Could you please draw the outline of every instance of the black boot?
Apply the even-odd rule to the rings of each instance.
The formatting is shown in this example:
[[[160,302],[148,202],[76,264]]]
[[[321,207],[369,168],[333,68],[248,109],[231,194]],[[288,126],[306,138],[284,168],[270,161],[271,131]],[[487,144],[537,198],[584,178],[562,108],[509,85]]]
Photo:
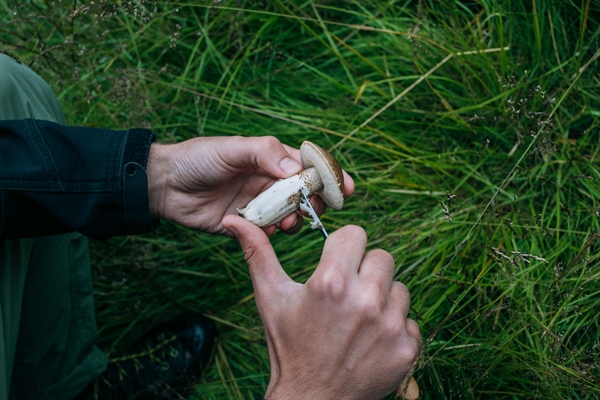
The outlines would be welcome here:
[[[177,387],[177,385],[189,384],[198,380],[210,361],[214,349],[215,328],[211,321],[200,314],[186,314],[163,323],[154,329],[137,342],[127,354],[111,359],[106,371],[82,393],[78,396],[76,400],[111,400],[122,399],[149,398],[157,394],[166,387]]]

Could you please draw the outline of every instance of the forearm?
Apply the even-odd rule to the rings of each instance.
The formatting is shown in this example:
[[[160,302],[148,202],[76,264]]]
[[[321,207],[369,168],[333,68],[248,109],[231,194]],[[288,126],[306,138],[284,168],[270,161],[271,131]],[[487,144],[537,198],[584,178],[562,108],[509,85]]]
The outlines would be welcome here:
[[[147,184],[145,171],[149,148],[154,136],[152,132],[145,130],[117,131],[91,128],[67,127],[45,121],[24,120],[20,121],[0,121],[0,238],[48,235],[68,231],[78,231],[93,237],[104,238],[116,235],[148,232],[153,226],[148,207]]]

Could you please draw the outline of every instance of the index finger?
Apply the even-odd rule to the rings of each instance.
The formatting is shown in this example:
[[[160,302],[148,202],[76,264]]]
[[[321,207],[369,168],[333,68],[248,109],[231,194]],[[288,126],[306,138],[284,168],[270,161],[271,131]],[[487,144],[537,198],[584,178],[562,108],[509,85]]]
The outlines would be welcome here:
[[[341,228],[334,232],[327,238],[320,261],[313,275],[316,279],[330,276],[330,274],[341,274],[345,276],[357,275],[365,252],[367,241],[367,237],[365,232],[362,228],[353,225],[349,225]]]

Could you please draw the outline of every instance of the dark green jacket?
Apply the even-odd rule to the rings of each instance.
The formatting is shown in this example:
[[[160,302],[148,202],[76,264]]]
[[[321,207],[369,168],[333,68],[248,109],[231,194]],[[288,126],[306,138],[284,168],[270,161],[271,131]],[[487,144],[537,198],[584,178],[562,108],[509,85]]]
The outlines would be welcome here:
[[[147,178],[145,171],[150,145],[155,138],[153,132],[145,129],[111,130],[81,127],[68,127],[46,121],[29,119],[23,120],[0,121],[0,242],[5,239],[41,236],[77,231],[94,238],[108,238],[116,235],[145,233],[155,228],[158,221],[149,214]]]

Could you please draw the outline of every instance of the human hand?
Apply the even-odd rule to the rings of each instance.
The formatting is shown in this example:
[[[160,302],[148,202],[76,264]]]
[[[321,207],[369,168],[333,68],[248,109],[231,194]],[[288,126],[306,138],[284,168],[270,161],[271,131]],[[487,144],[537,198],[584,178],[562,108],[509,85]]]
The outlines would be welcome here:
[[[150,209],[153,215],[174,221],[182,225],[198,229],[210,233],[231,235],[221,224],[223,217],[230,214],[237,214],[237,209],[245,207],[253,198],[272,185],[276,180],[286,178],[301,171],[299,150],[283,145],[275,137],[202,137],[171,145],[152,144],[147,167]],[[302,220],[297,213],[292,213],[278,224],[283,231],[292,232],[299,230]],[[318,214],[323,214],[326,205],[315,195],[310,200]],[[354,184],[348,174],[344,173],[346,192],[347,197],[354,191]],[[270,235],[275,232],[276,226],[264,227],[265,232]]]
[[[253,281],[257,306],[263,322],[268,346],[271,368],[271,379],[265,396],[267,400],[315,399],[381,399],[399,387],[419,353],[421,342],[419,326],[412,320],[407,318],[410,302],[408,290],[402,283],[393,281],[394,261],[390,254],[382,250],[365,251],[367,240],[364,230],[355,226],[346,226],[332,233],[326,241],[319,265],[305,284],[295,283],[283,270],[267,237],[258,227],[237,216],[227,216],[222,224],[234,233],[241,244]]]

